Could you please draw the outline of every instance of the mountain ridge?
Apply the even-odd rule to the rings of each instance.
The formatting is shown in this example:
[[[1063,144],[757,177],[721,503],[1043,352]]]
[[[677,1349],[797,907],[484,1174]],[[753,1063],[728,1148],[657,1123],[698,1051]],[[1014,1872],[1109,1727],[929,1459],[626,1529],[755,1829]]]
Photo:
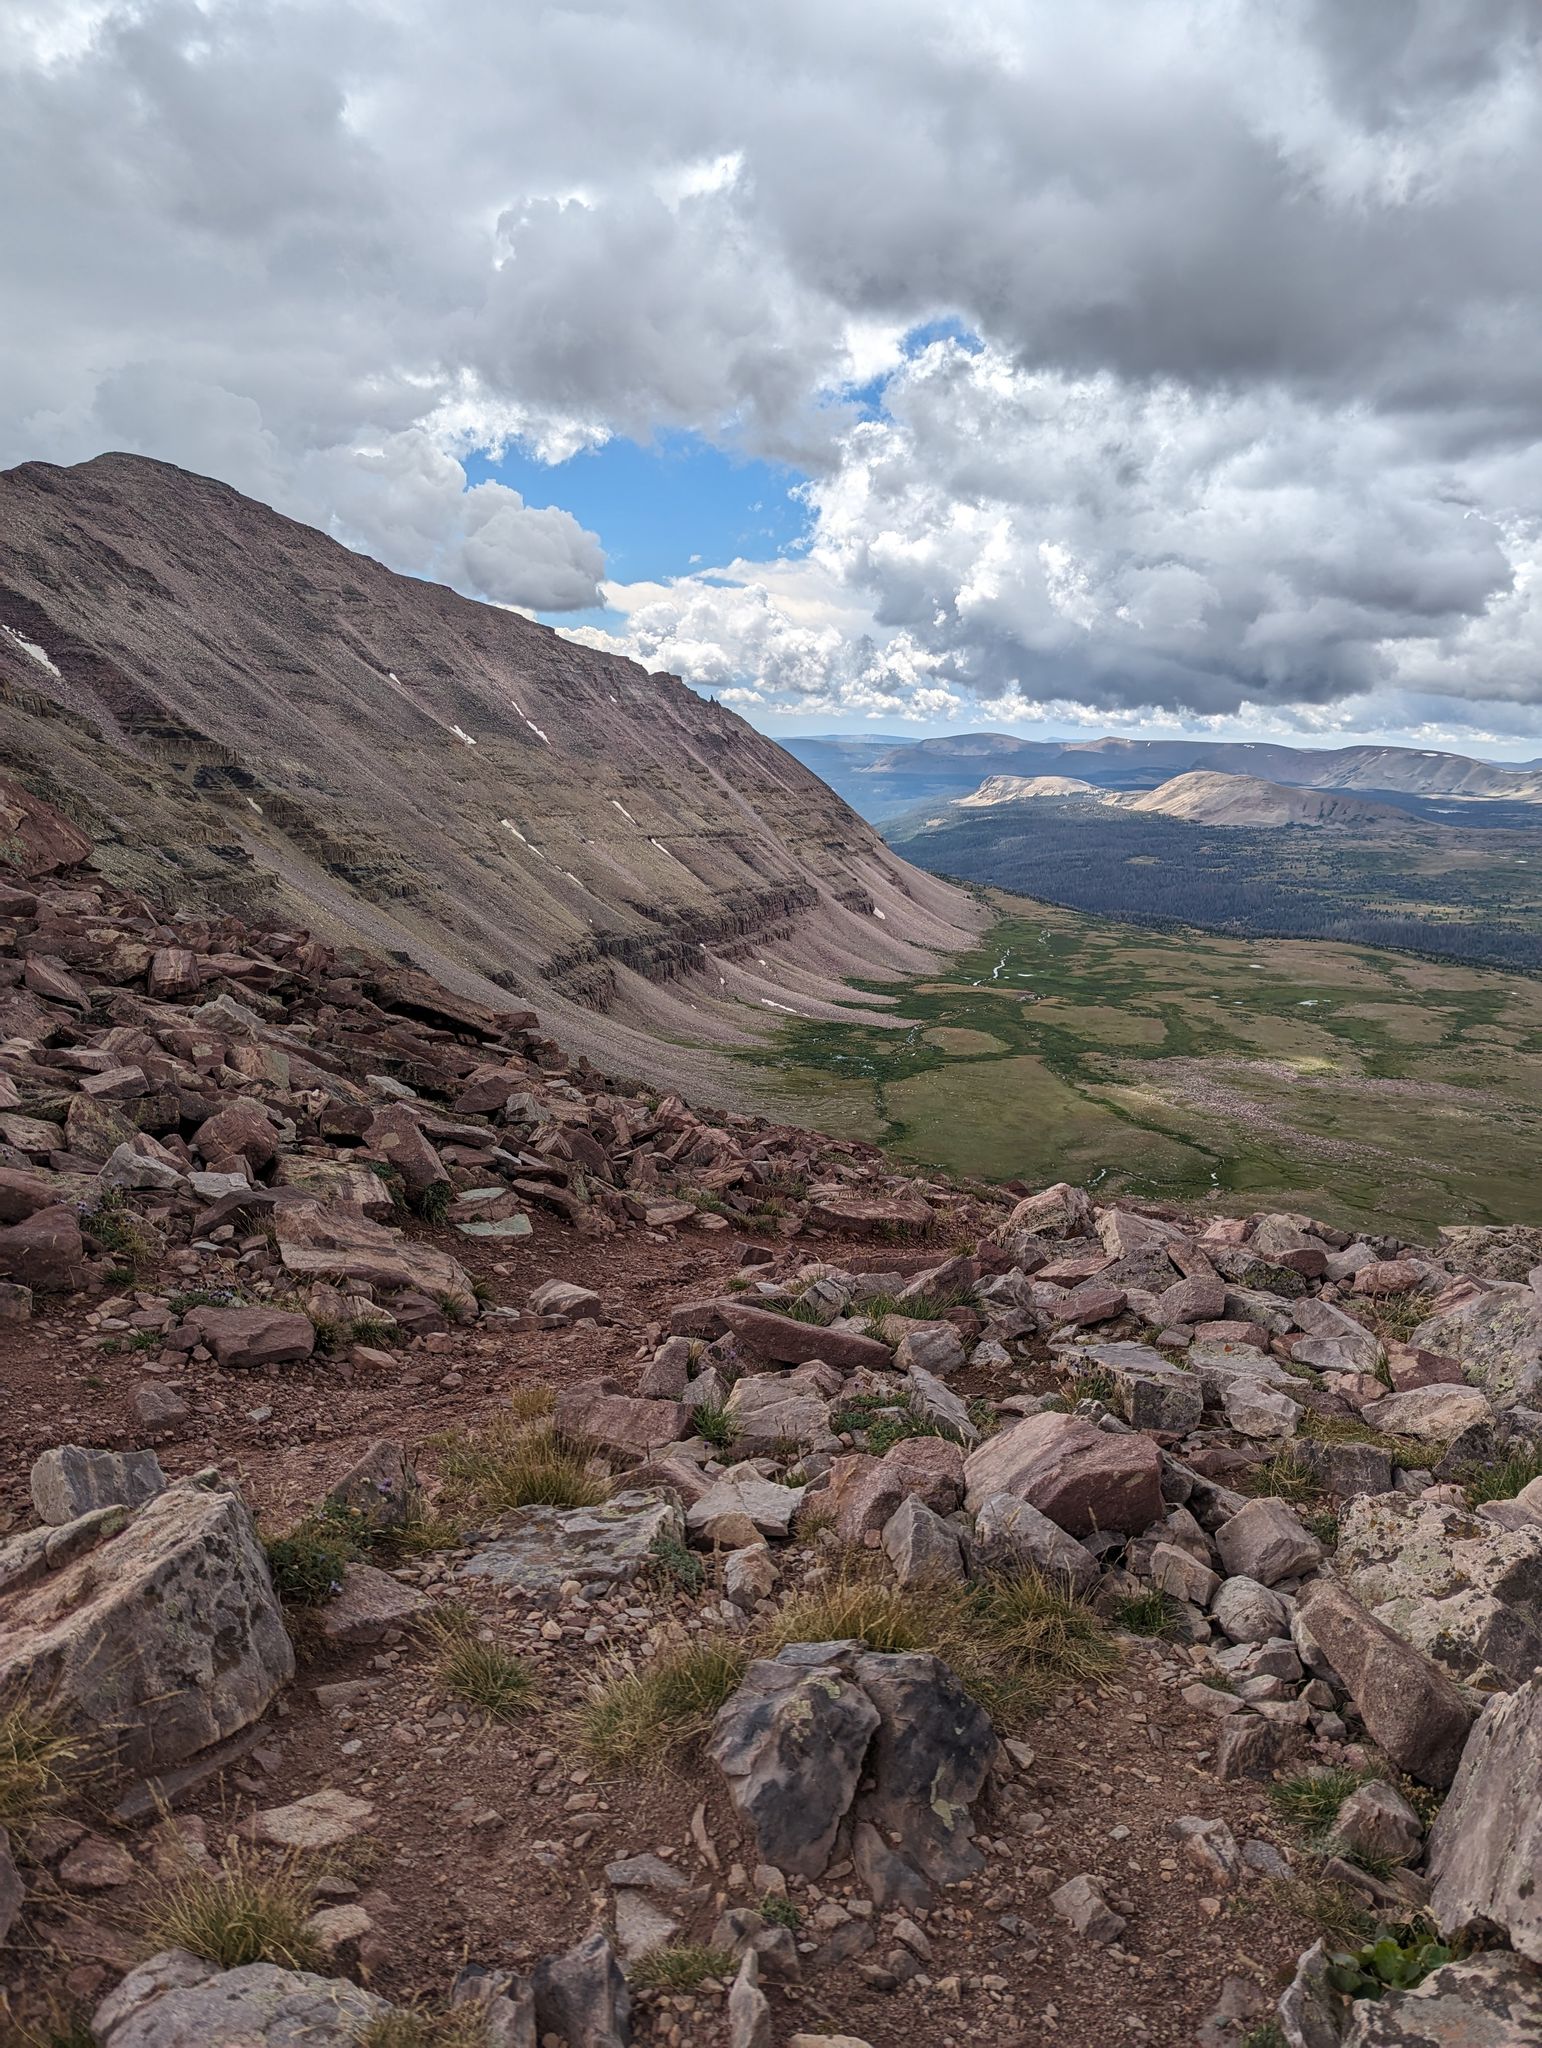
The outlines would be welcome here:
[[[684,1044],[745,1042],[762,1012],[816,1013],[841,995],[846,975],[902,972],[971,934],[977,918],[961,893],[910,868],[803,766],[731,712],[669,677],[581,646],[520,615],[396,573],[222,484],[143,457],[111,454],[68,468],[29,463],[0,475],[0,730],[10,766],[87,830],[121,880],[174,901],[216,901],[243,914],[273,914],[406,956],[478,1001],[531,1000],[584,1050],[657,1066],[672,1083],[699,1063]]]

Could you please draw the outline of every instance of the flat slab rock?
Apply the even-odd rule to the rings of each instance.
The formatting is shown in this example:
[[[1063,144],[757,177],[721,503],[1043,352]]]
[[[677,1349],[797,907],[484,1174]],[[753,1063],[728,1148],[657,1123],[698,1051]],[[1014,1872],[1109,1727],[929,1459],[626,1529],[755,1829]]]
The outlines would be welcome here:
[[[220,2043],[241,2048],[354,2048],[365,2025],[391,2011],[386,2001],[350,1982],[260,1963],[225,1972],[181,1949],[158,1954],[125,1977],[93,2014],[92,2035],[99,2048],[217,2048]]]
[[[597,1507],[576,1509],[522,1508],[499,1520],[472,1558],[456,1568],[458,1578],[484,1578],[535,1594],[555,1593],[565,1580],[614,1583],[631,1579],[647,1564],[653,1544],[662,1536],[684,1541],[684,1518],[677,1503],[656,1492],[637,1491],[621,1493]]]

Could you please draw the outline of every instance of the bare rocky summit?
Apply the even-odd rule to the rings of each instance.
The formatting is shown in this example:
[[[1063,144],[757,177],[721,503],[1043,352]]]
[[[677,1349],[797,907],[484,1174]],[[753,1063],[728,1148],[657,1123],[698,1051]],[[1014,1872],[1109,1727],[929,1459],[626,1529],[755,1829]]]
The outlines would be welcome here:
[[[519,615],[395,573],[221,484],[142,457],[108,454],[67,469],[33,462],[0,475],[0,754],[17,780],[61,809],[96,841],[103,872],[172,906],[267,915],[411,960],[479,1002],[533,1001],[573,1045],[676,1083],[698,1065],[667,1042],[736,1043],[788,1011],[818,1015],[852,972],[912,972],[977,924],[962,893],[906,865],[815,776],[730,711],[666,676],[585,648]]]

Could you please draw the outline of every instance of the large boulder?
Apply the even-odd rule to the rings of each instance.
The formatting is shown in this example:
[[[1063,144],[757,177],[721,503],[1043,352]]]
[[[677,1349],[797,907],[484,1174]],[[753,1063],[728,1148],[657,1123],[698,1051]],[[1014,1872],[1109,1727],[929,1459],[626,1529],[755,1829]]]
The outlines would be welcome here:
[[[598,1927],[572,1949],[540,1962],[531,1978],[535,2027],[541,2041],[559,2040],[575,2048],[630,2048],[630,1996],[624,1974],[605,1929]]]
[[[1323,1546],[1308,1533],[1287,1503],[1271,1496],[1253,1499],[1221,1525],[1216,1535],[1217,1548],[1227,1575],[1247,1577],[1267,1587],[1311,1571],[1323,1562]]]
[[[282,1203],[273,1211],[273,1224],[284,1269],[307,1279],[317,1278],[364,1283],[385,1294],[409,1290],[447,1301],[455,1313],[467,1318],[477,1315],[476,1295],[469,1277],[457,1261],[421,1240],[406,1240],[398,1230],[374,1223],[361,1213],[304,1199]]]
[[[883,1528],[903,1500],[912,1494],[937,1513],[948,1514],[958,1507],[962,1492],[964,1461],[960,1447],[938,1436],[901,1439],[881,1459],[854,1452],[835,1459],[830,1469],[828,1487],[823,1493],[809,1496],[809,1504],[834,1513],[836,1534],[846,1543],[857,1544]]]
[[[975,1513],[993,1494],[1008,1493],[1028,1501],[1071,1536],[1086,1537],[1095,1531],[1139,1533],[1163,1515],[1160,1452],[1146,1435],[1105,1432],[1082,1418],[1049,1411],[1029,1418],[983,1443],[965,1462],[966,1505]]]
[[[306,1315],[265,1306],[235,1307],[201,1306],[189,1311],[185,1324],[213,1354],[220,1365],[239,1370],[264,1370],[283,1363],[302,1361],[313,1354],[316,1330]]]
[[[1132,1341],[1087,1347],[1071,1353],[1080,1371],[1084,1363],[1109,1375],[1113,1386],[1109,1405],[1138,1429],[1181,1435],[1199,1426],[1204,1402],[1204,1385],[1195,1373],[1173,1365],[1152,1347]]]
[[[691,1410],[683,1403],[628,1395],[609,1382],[587,1382],[562,1389],[556,1402],[555,1419],[558,1429],[577,1440],[592,1442],[617,1458],[639,1460],[689,1435]]]
[[[1452,1935],[1470,1928],[1499,1927],[1515,1948],[1535,1963],[1542,1963],[1542,1679],[1533,1678],[1511,1695],[1491,1701],[1471,1734],[1452,1788],[1435,1822],[1429,1842],[1428,1869],[1433,1882],[1432,1909],[1443,1931]]]
[[[391,2011],[386,2001],[349,1981],[257,1963],[227,1971],[182,1949],[159,1953],[129,1973],[95,2009],[91,2031],[98,2048],[302,2048],[354,2048],[367,2025]]]
[[[1542,1662],[1542,1522],[1505,1528],[1462,1505],[1391,1493],[1353,1500],[1342,1513],[1334,1568],[1353,1594],[1386,1625],[1424,1651],[1456,1679],[1490,1689],[1508,1689],[1527,1680]]]
[[[293,1674],[294,1656],[252,1519],[234,1490],[185,1480],[170,1487],[134,1512],[107,1508],[38,1539],[29,1531],[0,1548],[0,1697],[16,1692],[53,1701],[65,1723],[99,1745],[121,1769],[148,1773],[180,1762],[254,1721]]]
[[[1413,1348],[1455,1358],[1461,1363],[1470,1382],[1482,1388],[1496,1408],[1542,1405],[1542,1298],[1528,1287],[1500,1286],[1468,1298],[1445,1310],[1439,1309],[1412,1332],[1408,1341]]]
[[[1381,1623],[1340,1586],[1319,1577],[1301,1594],[1293,1621],[1293,1634],[1308,1663],[1324,1660],[1345,1687],[1372,1738],[1397,1767],[1426,1784],[1443,1789],[1455,1775],[1475,1711],[1437,1666]]]
[[[1008,1229],[1050,1239],[1081,1238],[1090,1235],[1095,1227],[1093,1205],[1084,1189],[1062,1182],[1023,1199],[1015,1207],[1008,1220]]]
[[[1475,1387],[1436,1383],[1391,1394],[1362,1408],[1363,1419],[1372,1427],[1388,1435],[1413,1437],[1427,1444],[1442,1445],[1453,1442],[1470,1428],[1493,1420],[1493,1410],[1487,1396]]]
[[[60,1527],[102,1507],[138,1507],[165,1489],[166,1479],[154,1451],[115,1452],[66,1444],[44,1451],[33,1464],[29,1482],[33,1505],[42,1523]]]
[[[969,1814],[996,1758],[997,1742],[989,1719],[941,1660],[922,1653],[883,1654],[851,1642],[795,1645],[751,1665],[743,1683],[717,1716],[709,1752],[725,1774],[733,1802],[754,1832],[760,1859],[790,1873],[816,1878],[828,1867],[844,1822],[875,1828],[890,1850],[924,1884],[946,1884],[974,1874],[982,1865]]]
[[[1441,1966],[1415,1987],[1353,2002],[1341,2048],[1526,2048],[1542,2039],[1542,1975],[1514,1954],[1496,1952],[1471,1955]]]
[[[934,1211],[919,1195],[882,1195],[836,1192],[815,1193],[808,1211],[808,1223],[816,1228],[856,1236],[883,1236],[924,1233],[934,1221]]]
[[[1090,1551],[1027,1501],[1008,1493],[993,1494],[980,1503],[975,1519],[975,1557],[980,1570],[1011,1577],[1034,1572],[1080,1596],[1088,1592],[1097,1576],[1097,1562]]]

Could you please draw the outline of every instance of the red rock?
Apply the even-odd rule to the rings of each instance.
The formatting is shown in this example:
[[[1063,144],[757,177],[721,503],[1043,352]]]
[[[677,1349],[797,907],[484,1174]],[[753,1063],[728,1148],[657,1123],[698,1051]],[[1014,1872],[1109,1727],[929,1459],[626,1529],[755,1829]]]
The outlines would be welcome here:
[[[203,970],[194,953],[182,947],[165,947],[153,952],[147,973],[147,984],[150,995],[164,1001],[195,993],[202,984]]]
[[[1049,1306],[1048,1311],[1055,1324],[1064,1327],[1085,1327],[1110,1320],[1123,1312],[1128,1298],[1124,1290],[1095,1281],[1090,1281],[1074,1289],[1060,1301]]]
[[[0,1230],[0,1278],[13,1280],[40,1291],[66,1291],[83,1285],[86,1275],[86,1253],[76,1211],[62,1205],[40,1209],[11,1227]]]
[[[1048,1261],[1036,1269],[1034,1277],[1045,1282],[1073,1287],[1094,1277],[1115,1262],[1106,1252],[1097,1251],[1077,1254]]]
[[[28,878],[44,876],[86,861],[92,850],[91,838],[59,812],[8,776],[0,776],[0,842],[5,843],[7,864]]]
[[[691,1434],[691,1411],[684,1403],[626,1395],[609,1382],[601,1381],[565,1388],[558,1395],[555,1414],[556,1427],[566,1434],[591,1441],[613,1455],[644,1460]]]
[[[1203,1323],[1224,1316],[1226,1287],[1213,1275],[1195,1275],[1181,1280],[1161,1293],[1158,1298],[1156,1320],[1164,1326]]]
[[[1084,1189],[1062,1182],[1027,1197],[1016,1205],[1008,1221],[1008,1228],[1051,1238],[1081,1237],[1091,1234],[1094,1224],[1092,1204]]]
[[[1362,1268],[1354,1275],[1351,1285],[1354,1292],[1364,1295],[1375,1296],[1412,1291],[1422,1284],[1426,1271],[1425,1262],[1409,1258],[1378,1261]]]
[[[0,1167],[0,1225],[20,1222],[42,1210],[57,1205],[58,1191],[54,1184],[41,1176],[19,1169]]]
[[[745,1356],[760,1362],[797,1365],[817,1358],[845,1372],[863,1369],[892,1371],[894,1356],[886,1344],[853,1333],[830,1330],[726,1299],[716,1304],[717,1313]]]
[[[1197,1341],[1242,1345],[1267,1352],[1270,1348],[1271,1334],[1265,1326],[1257,1322],[1231,1319],[1222,1319],[1197,1323],[1192,1333]]]
[[[82,1009],[89,1007],[89,992],[59,959],[39,954],[30,954],[25,961],[23,969],[23,986],[47,1000]]]
[[[1394,1346],[1389,1349],[1388,1370],[1394,1392],[1400,1393],[1435,1384],[1464,1385],[1466,1375],[1458,1359],[1441,1354],[1405,1346]]]
[[[809,1204],[808,1222],[818,1228],[856,1236],[881,1235],[891,1231],[919,1232],[928,1228],[934,1220],[934,1213],[929,1204],[917,1196],[884,1196],[840,1193],[816,1197]]]
[[[894,1445],[881,1459],[854,1453],[833,1460],[826,1489],[808,1498],[819,1511],[834,1510],[836,1534],[845,1542],[858,1545],[868,1533],[881,1530],[905,1498],[914,1495],[937,1514],[948,1514],[958,1507],[962,1496],[964,1463],[960,1447],[942,1438],[908,1438]]]
[[[1006,1492],[1030,1503],[1069,1534],[1081,1538],[1100,1530],[1140,1533],[1163,1515],[1160,1453],[1145,1435],[1104,1432],[1080,1417],[1048,1412],[1030,1417],[986,1442],[970,1455],[964,1466],[968,1505],[972,1512],[993,1493]]]
[[[409,1198],[418,1201],[434,1183],[447,1182],[448,1176],[436,1150],[423,1135],[413,1114],[404,1104],[392,1104],[377,1110],[367,1129],[366,1140],[372,1152],[399,1173]]]
[[[191,1310],[185,1320],[222,1365],[238,1369],[264,1368],[309,1357],[314,1349],[315,1331],[308,1318],[297,1313],[262,1307],[235,1308],[201,1307]]]
[[[199,1126],[193,1142],[201,1157],[211,1165],[229,1155],[241,1156],[256,1171],[267,1165],[277,1156],[277,1142],[272,1122],[262,1105],[243,1097],[216,1113]]]

